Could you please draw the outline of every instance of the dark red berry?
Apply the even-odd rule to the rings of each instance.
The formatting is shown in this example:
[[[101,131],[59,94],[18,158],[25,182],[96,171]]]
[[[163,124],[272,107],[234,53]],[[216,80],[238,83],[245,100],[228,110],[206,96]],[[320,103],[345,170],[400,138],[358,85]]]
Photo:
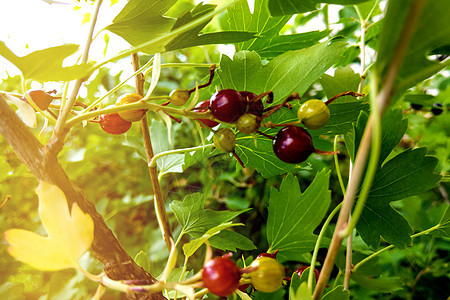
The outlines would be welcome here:
[[[52,101],[55,98],[48,93],[42,90],[29,90],[27,92],[33,101],[41,110],[46,111]],[[25,95],[20,99],[28,103],[28,101]]]
[[[250,285],[248,282],[247,284],[243,284],[238,286],[238,289],[241,291],[245,292]]]
[[[423,105],[421,104],[410,103],[410,107],[414,110],[421,110],[423,107]]]
[[[241,91],[239,92],[246,102],[247,102],[252,99],[257,97],[258,96],[254,93],[247,91]]]
[[[109,114],[101,115],[99,118],[99,122],[101,127],[105,132],[116,135],[125,133],[127,131],[131,128],[132,122],[127,121],[121,118],[118,113],[111,113],[113,114]]]
[[[258,96],[254,93],[247,91],[240,91],[239,93],[241,94],[247,104],[247,113],[252,114],[258,116],[262,116],[264,112],[264,108],[262,100],[260,99],[256,101],[250,101],[253,99],[257,97]]]
[[[206,112],[209,110],[210,104],[210,100],[208,99],[209,100],[205,100],[198,103],[197,104],[194,109],[195,112]],[[216,126],[220,124],[219,123],[215,121],[208,119],[197,119],[205,125],[211,128]]]
[[[295,271],[298,275],[300,278],[304,270],[308,268],[310,266],[303,266],[305,267],[301,267]],[[317,282],[320,272],[316,269],[314,269],[314,273],[316,281]]]
[[[289,125],[281,129],[277,134],[273,142],[273,149],[276,156],[281,160],[287,163],[300,163],[304,161],[309,157],[311,153],[315,152],[315,149],[313,145],[312,138],[308,131],[300,127],[296,126]]]
[[[434,103],[432,109],[431,107],[431,112],[436,116],[442,114],[443,110],[442,108],[442,104],[440,103]]]
[[[210,102],[210,107],[212,115],[217,119],[221,121],[229,123],[233,123],[237,121],[245,112],[246,108],[246,104],[244,99],[238,91],[230,89],[224,89],[212,95]]]
[[[239,281],[241,276],[239,267],[232,261],[228,258],[221,257],[217,257],[205,263],[202,273],[202,279],[205,286],[212,293],[218,296],[225,297],[230,295],[236,290],[239,285]]]
[[[257,256],[256,259],[258,259],[262,257],[268,257],[276,259],[276,256],[279,250],[278,249],[273,253],[262,253]]]

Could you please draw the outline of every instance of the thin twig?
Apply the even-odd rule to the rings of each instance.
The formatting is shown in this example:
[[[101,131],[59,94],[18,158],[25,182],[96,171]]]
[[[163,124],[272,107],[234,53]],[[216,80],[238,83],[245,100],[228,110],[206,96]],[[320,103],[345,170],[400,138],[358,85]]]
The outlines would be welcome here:
[[[167,214],[165,208],[164,200],[158,178],[157,170],[156,166],[152,167],[148,167],[154,194],[154,200],[157,219],[162,231],[163,237],[169,252],[171,248],[171,240],[173,240],[171,229]],[[141,127],[148,164],[152,161],[154,154],[148,125],[147,116],[146,114],[141,121]],[[138,73],[135,78],[136,90],[137,93],[142,96],[144,95],[144,84],[145,80],[142,73]],[[139,58],[137,54],[132,54],[132,63],[135,71],[139,70]]]
[[[66,122],[75,103],[80,88],[82,84],[87,78],[80,78],[76,80],[76,81],[68,100],[67,100],[62,108],[53,133],[52,139],[49,144],[50,146],[55,145],[60,145],[61,141],[58,140],[64,140],[64,135],[68,132],[65,128]],[[101,5],[103,0],[97,0],[95,6],[95,10],[92,15],[89,32],[87,36],[86,42],[82,58],[80,63],[86,63],[88,59],[89,50],[91,45],[94,28],[96,23],[99,11]]]
[[[373,122],[373,115],[371,114],[365,129],[356,158],[350,181],[347,190],[333,236],[326,258],[313,295],[313,300],[320,300],[332,270],[340,246],[344,237],[341,234],[341,230],[348,229],[346,224],[348,221],[359,186],[360,181],[365,169],[366,162],[370,152],[372,136]],[[391,63],[379,94],[375,94],[373,99],[375,99],[379,116],[381,116],[389,104],[394,86],[395,79],[407,50],[426,0],[417,0],[411,5],[409,13],[404,23],[403,29],[397,42]]]
[[[4,207],[9,200],[11,199],[11,195],[6,195],[5,199],[0,205],[0,209]]]

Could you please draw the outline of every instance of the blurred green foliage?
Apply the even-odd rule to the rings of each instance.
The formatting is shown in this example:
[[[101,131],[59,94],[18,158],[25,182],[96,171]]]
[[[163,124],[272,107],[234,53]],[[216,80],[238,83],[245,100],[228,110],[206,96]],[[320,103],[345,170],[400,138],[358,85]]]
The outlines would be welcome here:
[[[156,277],[164,270],[168,253],[159,229],[153,207],[153,194],[146,162],[141,155],[139,126],[135,123],[125,136],[113,136],[103,132],[97,124],[90,123],[85,127],[76,125],[69,134],[59,160],[72,181],[82,188],[132,258],[139,254],[139,261]],[[265,178],[253,168],[237,168],[233,156],[206,149],[205,158],[189,167],[181,173],[171,173],[164,176],[161,182],[163,192],[168,201],[166,207],[176,237],[182,230],[168,204],[176,200],[181,202],[186,195],[198,192],[205,194],[205,207],[214,210],[238,210],[251,209],[238,216],[235,222],[244,223],[246,227],[233,227],[233,230],[251,239],[256,246],[254,251],[237,251],[233,258],[254,257],[269,248],[266,236],[270,188],[279,189],[284,175]],[[443,178],[437,188],[391,204],[404,217],[415,233],[427,229],[437,224],[449,203],[448,195],[449,185],[450,119],[448,109],[450,101],[450,82],[447,70],[417,85],[407,92],[404,101],[400,103],[404,117],[408,119],[408,129],[393,153],[397,154],[408,148],[427,147],[429,155],[436,156],[439,160],[436,170]],[[428,235],[414,239],[411,247],[387,251],[365,265],[351,284],[350,290],[353,299],[447,299],[449,277],[448,238],[436,238]],[[70,270],[54,273],[36,271],[6,255],[7,244],[0,243],[0,299],[83,299],[92,296],[97,286],[80,274]],[[9,199],[0,209],[0,232],[13,228],[21,228],[43,233],[37,214],[37,197],[33,191],[39,184],[0,135],[0,204],[5,199]],[[332,33],[333,38],[345,40],[349,45],[336,67],[358,64],[360,34],[357,11],[353,5],[338,8],[340,29]],[[173,89],[194,87],[196,81],[205,82],[208,75],[208,68],[185,67],[181,68],[163,68],[154,95],[167,95]],[[302,192],[310,185],[316,173],[325,167],[331,170],[330,180],[331,202],[328,213],[343,199],[331,157],[312,156],[307,167],[292,171],[297,176]],[[202,46],[162,54],[163,63],[197,62],[218,63],[221,58],[218,46]],[[131,70],[124,70],[113,76],[104,66],[86,83],[86,99],[94,99],[109,90],[121,81],[122,73],[130,74]],[[201,138],[193,121],[184,118],[182,125],[174,124],[172,129],[174,149],[201,145]],[[310,13],[300,14],[280,31],[286,33],[300,26],[311,25],[315,18],[323,19],[329,13],[327,4]],[[367,46],[373,50],[377,49],[381,9],[378,3],[370,18],[371,23],[366,36]],[[389,244],[382,240],[378,249],[370,249],[357,234],[354,244],[354,263]],[[424,102],[422,110],[412,110],[407,94],[434,94],[433,102]],[[0,91],[21,93],[21,82],[19,76],[1,79]],[[341,140],[338,145],[341,170],[345,183],[348,178],[349,155]],[[303,99],[324,97],[323,80],[314,82],[306,91]],[[342,252],[332,275],[331,287],[337,286],[343,283],[342,268],[344,258]],[[81,265],[93,273],[101,273],[101,265],[87,254],[81,261]],[[309,253],[295,261],[285,262],[289,274],[301,265],[307,265],[310,258]],[[106,99],[104,105],[113,104],[120,94],[135,91],[131,82]],[[254,299],[282,299],[287,297],[288,287],[270,296],[256,291]],[[189,260],[188,269],[199,269],[203,264],[204,248]],[[192,1],[180,1],[179,5],[169,11],[169,15],[178,17],[180,12],[193,7]],[[209,98],[219,81],[216,76],[213,86],[200,91],[201,100]],[[369,1],[356,6],[365,17],[376,1]],[[443,104],[443,114],[435,116],[430,111],[434,101]],[[382,289],[378,280],[383,278],[396,279]],[[43,125],[43,119],[39,117],[37,128],[32,130],[37,137]],[[326,254],[326,249],[320,249],[318,258],[319,268]],[[104,299],[119,298],[119,293],[108,291]],[[206,30],[219,29],[220,22],[213,22]],[[53,127],[49,126],[41,141],[45,142]],[[150,56],[140,55],[141,64],[147,62]],[[326,237],[331,237],[333,226],[326,231]],[[149,126],[160,126],[162,121],[158,120]],[[209,131],[202,128],[204,136],[209,137]],[[322,141],[323,145],[330,147],[330,141]],[[185,235],[181,242],[188,242],[189,238]],[[215,250],[215,255],[222,255],[223,251]],[[369,282],[368,277],[377,277]]]

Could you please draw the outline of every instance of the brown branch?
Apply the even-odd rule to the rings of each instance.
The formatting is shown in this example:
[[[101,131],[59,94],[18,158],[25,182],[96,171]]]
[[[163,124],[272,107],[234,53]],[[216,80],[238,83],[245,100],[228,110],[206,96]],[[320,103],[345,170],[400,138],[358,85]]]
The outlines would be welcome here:
[[[97,212],[93,203],[88,200],[80,188],[73,184],[70,180],[57,159],[56,152],[50,150],[39,142],[28,127],[24,124],[10,107],[0,94],[0,132],[8,143],[37,179],[42,180],[55,185],[59,187],[65,194],[70,207],[76,202],[82,210],[90,215],[94,222],[94,239],[91,248],[92,253],[102,264],[107,275],[114,280],[139,279],[155,281],[153,277],[143,269],[135,263],[122,247],[114,235],[105,223],[101,215]],[[148,298],[147,295],[138,295],[130,295],[130,297],[142,299],[164,299],[163,294],[154,294]]]

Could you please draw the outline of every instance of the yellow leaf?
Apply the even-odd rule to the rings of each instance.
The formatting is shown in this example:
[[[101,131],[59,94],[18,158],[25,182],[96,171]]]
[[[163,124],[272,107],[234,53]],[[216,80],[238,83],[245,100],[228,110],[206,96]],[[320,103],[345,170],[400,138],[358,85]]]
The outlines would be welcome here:
[[[12,229],[5,232],[5,237],[10,245],[8,252],[17,259],[37,269],[51,271],[59,270],[69,268],[78,268],[78,260],[89,248],[92,242],[94,233],[94,226],[92,218],[87,214],[83,213],[75,202],[70,213],[64,193],[58,187],[42,181],[36,191],[39,197],[39,212],[43,225],[47,231],[48,237],[44,237],[29,231],[18,229]]]

